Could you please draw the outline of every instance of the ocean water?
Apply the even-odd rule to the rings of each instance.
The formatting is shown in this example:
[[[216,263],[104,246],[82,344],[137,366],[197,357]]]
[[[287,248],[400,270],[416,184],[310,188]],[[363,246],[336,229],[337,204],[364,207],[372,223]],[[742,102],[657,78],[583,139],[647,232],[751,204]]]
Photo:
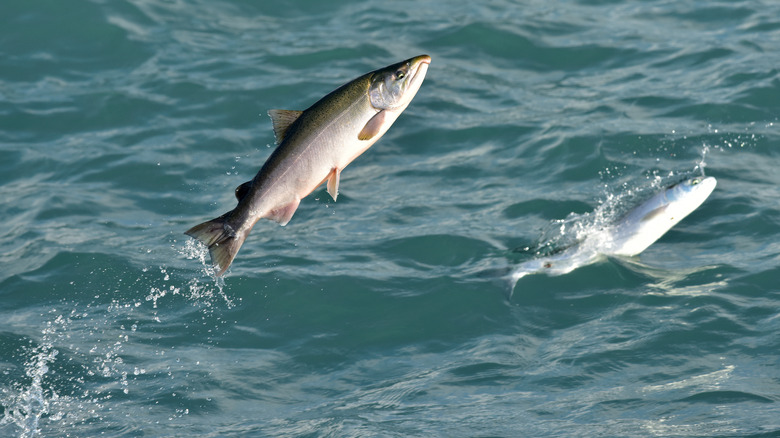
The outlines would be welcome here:
[[[363,437],[368,436],[513,437],[780,436],[780,80],[780,3],[767,0],[723,1],[357,1],[248,2],[219,0],[96,0],[92,1],[4,0],[0,5],[0,341],[0,436],[40,437],[245,436]],[[182,232],[235,206],[233,189],[256,173],[274,146],[268,109],[304,109],[331,90],[365,72],[424,53],[434,59],[417,97],[385,136],[343,171],[337,203],[321,187],[305,199],[287,227],[259,221],[224,280],[209,276],[205,251]],[[604,260],[561,276],[533,275],[520,279],[511,298],[501,274],[524,261],[568,244],[578,232],[609,222],[670,181],[703,173],[718,178],[718,187],[703,205],[638,257]]]

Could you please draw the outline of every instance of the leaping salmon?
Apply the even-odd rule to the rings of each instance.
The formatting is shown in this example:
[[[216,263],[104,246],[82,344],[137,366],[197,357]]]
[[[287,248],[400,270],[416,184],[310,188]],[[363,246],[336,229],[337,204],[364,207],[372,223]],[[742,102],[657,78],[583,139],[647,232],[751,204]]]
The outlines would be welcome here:
[[[199,240],[207,246],[218,277],[227,270],[255,223],[263,217],[285,225],[290,221],[301,200],[327,180],[327,192],[336,201],[341,171],[379,139],[406,108],[418,91],[425,77],[431,58],[427,55],[421,55],[366,74],[336,89],[304,111],[270,110],[277,147],[253,179],[238,186],[234,192],[239,204],[236,208],[210,221],[195,226],[184,233]]]
[[[525,262],[512,272],[509,277],[510,285],[510,294],[518,280],[526,275],[543,272],[552,275],[566,274],[577,268],[594,262],[603,256],[633,256],[639,254],[661,237],[676,224],[695,210],[707,199],[716,187],[717,182],[714,177],[703,177],[684,180],[659,192],[632,210],[616,223],[599,231],[589,235],[582,241],[558,254]]]

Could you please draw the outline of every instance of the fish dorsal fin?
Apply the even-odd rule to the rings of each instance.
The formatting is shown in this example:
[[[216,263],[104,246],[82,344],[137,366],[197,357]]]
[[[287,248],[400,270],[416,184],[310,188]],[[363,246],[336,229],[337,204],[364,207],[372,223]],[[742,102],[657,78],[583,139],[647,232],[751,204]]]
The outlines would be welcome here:
[[[363,141],[368,140],[376,136],[380,131],[384,123],[385,119],[385,115],[386,111],[382,110],[372,117],[367,123],[358,135],[358,139]]]
[[[652,210],[649,212],[644,216],[642,218],[639,222],[645,222],[653,219],[659,215],[664,213],[666,211],[667,205],[664,205]]]
[[[236,188],[235,191],[235,195],[238,201],[241,201],[248,192],[252,185],[252,181],[248,181],[244,183],[243,183]]]
[[[268,114],[272,120],[273,128],[277,144],[280,144],[283,140],[289,128],[300,116],[303,112],[302,111],[273,109],[268,111]]]

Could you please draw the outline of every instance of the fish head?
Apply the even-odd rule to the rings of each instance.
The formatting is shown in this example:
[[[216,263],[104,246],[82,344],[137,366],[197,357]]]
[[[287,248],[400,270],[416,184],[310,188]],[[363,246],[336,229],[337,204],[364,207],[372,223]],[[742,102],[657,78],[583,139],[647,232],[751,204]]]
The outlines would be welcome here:
[[[695,210],[709,197],[716,185],[716,180],[713,176],[688,179],[673,185],[654,196],[631,212],[606,234],[612,241],[600,251],[605,254],[614,255],[633,256],[639,254],[661,237],[670,229]]]
[[[666,192],[666,198],[668,202],[667,212],[674,220],[678,221],[688,215],[699,207],[710,195],[716,187],[717,182],[714,177],[698,177],[685,180],[668,188]]]
[[[376,109],[381,110],[402,111],[409,104],[416,94],[424,79],[432,57],[425,55],[421,55],[373,72],[370,82],[369,93],[371,105]]]

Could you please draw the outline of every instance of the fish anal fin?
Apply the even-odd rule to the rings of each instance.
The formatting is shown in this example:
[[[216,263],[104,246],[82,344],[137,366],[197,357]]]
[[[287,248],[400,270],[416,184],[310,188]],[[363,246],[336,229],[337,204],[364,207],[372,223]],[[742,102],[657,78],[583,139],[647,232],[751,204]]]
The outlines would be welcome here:
[[[303,111],[287,110],[273,109],[268,111],[268,114],[272,120],[273,128],[277,144],[281,143],[286,135],[289,128],[301,115]]]
[[[272,210],[266,215],[264,217],[268,219],[272,220],[278,223],[283,226],[287,224],[290,220],[294,214],[298,207],[301,199],[297,198],[289,203],[285,205],[279,207]]]
[[[241,201],[248,192],[252,185],[252,181],[248,181],[238,186],[235,190],[235,195],[238,201]]]
[[[652,210],[642,217],[641,222],[645,222],[651,220],[659,215],[664,213],[666,211],[667,205],[664,205]]]
[[[384,123],[386,115],[386,111],[382,110],[372,117],[366,124],[363,128],[358,135],[358,139],[363,141],[371,139],[379,134]]]
[[[340,169],[334,167],[329,174],[327,180],[327,190],[330,195],[335,202],[338,195],[338,190],[340,178]]]

